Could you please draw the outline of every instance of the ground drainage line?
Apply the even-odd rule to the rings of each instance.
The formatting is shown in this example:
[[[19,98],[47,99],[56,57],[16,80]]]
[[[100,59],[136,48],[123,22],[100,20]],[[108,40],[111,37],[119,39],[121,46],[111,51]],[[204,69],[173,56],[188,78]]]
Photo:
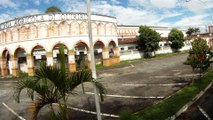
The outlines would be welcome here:
[[[209,89],[211,88],[209,87],[211,87],[213,83],[210,83],[206,88],[198,93],[193,99],[183,106],[180,110],[176,112],[177,113],[172,116],[167,118],[166,120],[174,120],[180,115],[188,109],[188,107],[189,107],[194,103],[201,97],[202,97],[205,92]]]
[[[211,119],[205,111],[199,106],[198,107],[199,109],[204,116],[209,120],[211,120]]]
[[[94,114],[94,115],[98,113],[91,111],[78,108],[69,106],[67,108],[77,111],[84,112],[85,113]],[[104,113],[101,113],[102,116],[108,117],[119,118],[119,116],[117,115]],[[55,103],[53,103],[56,105],[59,105]]]
[[[137,96],[130,96],[116,95],[111,95],[107,94],[104,96],[111,97],[124,98],[137,99],[162,99],[166,97],[163,96],[151,96],[147,97]],[[90,92],[85,92],[85,93],[90,95],[94,95],[94,93]]]
[[[15,111],[6,104],[3,102],[2,104],[12,113],[16,116],[21,120],[26,120],[26,119],[17,114]]]
[[[170,83],[168,84],[122,84],[122,86],[133,86],[137,87],[144,86],[173,86],[177,85],[180,86],[189,84],[187,83]]]
[[[18,81],[1,81],[0,79],[0,83],[16,83]]]

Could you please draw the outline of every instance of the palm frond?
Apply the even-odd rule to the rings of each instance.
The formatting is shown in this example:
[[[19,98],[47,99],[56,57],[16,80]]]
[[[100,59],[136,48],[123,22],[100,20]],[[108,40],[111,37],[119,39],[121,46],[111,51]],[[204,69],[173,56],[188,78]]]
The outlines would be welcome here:
[[[100,97],[103,102],[103,95],[106,94],[106,90],[103,85],[104,84],[102,84],[96,80],[92,78],[92,74],[90,70],[82,70],[80,71],[74,72],[70,77],[68,81],[67,87],[69,91],[73,91],[76,87],[85,82],[90,82],[96,86],[100,94]]]
[[[93,83],[98,90],[98,91],[100,94],[101,101],[104,101],[104,94],[108,93],[107,92],[105,88],[102,83],[98,82],[95,80],[93,80]]]
[[[60,91],[62,89],[63,89],[64,80],[64,76],[61,73],[61,72],[60,68],[58,68],[54,66],[47,66],[45,62],[41,62],[40,67],[37,71],[36,69],[35,76],[38,79],[46,79],[52,82],[56,88]]]
[[[35,85],[37,81],[33,79],[28,77],[29,78],[26,78],[22,80],[18,81],[18,82],[14,88],[14,92],[13,96],[17,103],[18,102],[19,104],[20,100],[20,95],[23,89],[27,88],[28,90],[28,94],[32,99],[33,97],[32,98],[33,91],[35,86],[33,85]]]

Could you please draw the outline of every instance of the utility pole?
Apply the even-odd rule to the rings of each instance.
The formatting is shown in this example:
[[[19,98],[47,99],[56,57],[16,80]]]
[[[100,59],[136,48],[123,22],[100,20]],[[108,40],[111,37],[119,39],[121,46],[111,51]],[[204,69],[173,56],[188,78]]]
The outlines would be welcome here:
[[[92,71],[92,75],[93,79],[97,80],[96,68],[95,65],[94,50],[93,43],[92,34],[91,19],[90,4],[90,0],[87,0],[87,9],[88,29],[89,38],[90,48],[91,63]],[[101,120],[101,113],[99,99],[98,95],[98,91],[95,85],[94,86],[93,84],[94,88],[95,103],[96,107],[97,119],[100,120]]]

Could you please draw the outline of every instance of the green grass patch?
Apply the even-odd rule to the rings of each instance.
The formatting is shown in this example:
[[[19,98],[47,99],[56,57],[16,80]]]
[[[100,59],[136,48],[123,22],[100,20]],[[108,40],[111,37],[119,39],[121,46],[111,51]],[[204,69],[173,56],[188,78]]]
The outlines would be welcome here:
[[[96,64],[96,68],[103,68],[104,67],[103,64]]]
[[[163,54],[158,54],[155,56],[156,58],[163,57],[175,56],[176,55],[187,53],[190,51],[187,50],[185,51],[176,52]]]
[[[213,70],[210,70],[209,72],[202,77],[202,82],[195,82],[185,87],[181,90],[177,92],[170,97],[164,100],[163,100],[157,104],[156,104],[134,114],[130,114],[132,119],[132,115],[134,115],[134,120],[164,120],[173,115],[178,111],[186,104],[195,97],[195,96],[212,82],[213,74]],[[120,120],[125,120],[123,116],[121,114]],[[136,116],[137,119],[135,119]]]
[[[140,58],[131,60],[120,61],[120,64],[127,64],[131,62],[134,62],[144,60],[146,58]]]

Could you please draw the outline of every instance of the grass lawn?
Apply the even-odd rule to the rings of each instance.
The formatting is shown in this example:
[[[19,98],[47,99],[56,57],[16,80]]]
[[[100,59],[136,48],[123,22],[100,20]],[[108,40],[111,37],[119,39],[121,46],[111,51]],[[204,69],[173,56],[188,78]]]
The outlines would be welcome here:
[[[209,70],[202,78],[202,82],[195,82],[185,87],[181,90],[175,93],[170,97],[164,100],[163,100],[157,104],[156,104],[136,113],[132,114],[128,113],[129,114],[123,114],[120,116],[120,120],[160,120],[164,120],[173,115],[178,111],[187,103],[195,97],[200,91],[205,89],[213,80],[213,70]]]

